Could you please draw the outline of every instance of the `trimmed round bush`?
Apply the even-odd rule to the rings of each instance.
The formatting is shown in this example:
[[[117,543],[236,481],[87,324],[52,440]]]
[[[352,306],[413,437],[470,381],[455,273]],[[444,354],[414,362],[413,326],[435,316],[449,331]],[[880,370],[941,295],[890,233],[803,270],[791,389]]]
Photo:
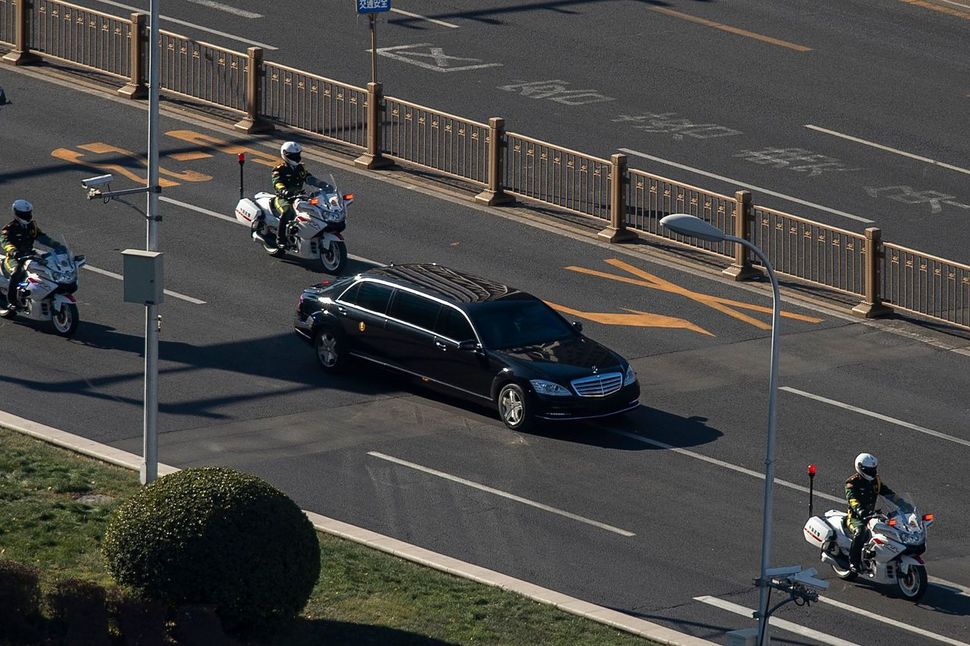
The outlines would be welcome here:
[[[117,507],[108,523],[101,549],[109,571],[116,581],[173,606],[185,604],[212,605],[228,625],[247,626],[296,616],[304,607],[320,574],[319,542],[312,524],[292,500],[259,478],[228,468],[193,468],[167,475],[148,485]]]

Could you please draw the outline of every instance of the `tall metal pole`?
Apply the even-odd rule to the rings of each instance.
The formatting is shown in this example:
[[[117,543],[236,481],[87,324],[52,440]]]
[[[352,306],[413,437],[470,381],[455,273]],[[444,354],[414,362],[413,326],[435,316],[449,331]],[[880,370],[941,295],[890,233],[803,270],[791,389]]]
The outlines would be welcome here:
[[[150,0],[149,69],[149,116],[148,139],[147,231],[146,250],[158,252],[158,194],[159,190],[158,140],[160,64],[159,59],[159,19],[158,0]],[[158,337],[159,321],[156,304],[149,302],[146,306],[145,334],[144,403],[143,434],[143,463],[140,473],[140,481],[144,485],[158,478],[157,439],[157,419]]]
[[[776,422],[777,378],[779,359],[780,287],[772,266],[765,255],[758,247],[744,239],[733,236],[725,236],[725,239],[741,244],[749,249],[758,257],[765,268],[771,283],[773,303],[772,313],[771,352],[769,379],[768,424],[765,469],[763,523],[761,557],[759,583],[758,646],[763,646],[768,643],[768,619],[767,615],[768,593],[768,579],[766,574],[770,558],[774,470],[774,450]]]
[[[376,17],[374,13],[369,14],[369,18],[371,37],[372,52],[371,69],[372,74],[371,83],[377,83],[376,74]]]

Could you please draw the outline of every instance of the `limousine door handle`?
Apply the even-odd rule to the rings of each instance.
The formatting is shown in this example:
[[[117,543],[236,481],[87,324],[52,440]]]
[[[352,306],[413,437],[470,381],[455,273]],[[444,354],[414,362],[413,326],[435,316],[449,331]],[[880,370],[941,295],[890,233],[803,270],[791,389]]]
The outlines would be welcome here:
[[[435,346],[442,351],[446,351],[448,348],[447,344],[444,343],[436,339],[434,342]]]

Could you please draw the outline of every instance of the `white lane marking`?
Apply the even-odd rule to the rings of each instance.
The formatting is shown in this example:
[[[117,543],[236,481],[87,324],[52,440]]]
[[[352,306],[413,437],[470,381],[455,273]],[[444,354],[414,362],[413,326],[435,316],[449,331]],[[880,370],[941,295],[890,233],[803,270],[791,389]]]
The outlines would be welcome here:
[[[255,19],[265,17],[261,14],[244,10],[235,7],[211,0],[186,0],[187,2],[226,12],[231,14],[250,19]]]
[[[464,61],[481,61],[481,59],[466,57],[449,56],[445,54],[443,48],[435,47],[430,43],[419,43],[417,44],[378,48],[375,53],[382,56],[434,71],[444,73],[466,71],[491,67],[503,66],[501,63],[485,63],[474,65],[452,65],[451,62]],[[427,47],[429,52],[406,52],[403,54],[389,53],[393,51],[414,49],[418,47]],[[426,63],[413,58],[429,58],[435,61],[435,64]]]
[[[471,481],[378,452],[370,451],[367,455],[391,462],[451,481],[506,498],[539,509],[606,530],[627,537],[634,537],[634,533],[549,506]]]
[[[872,220],[790,196],[763,188],[734,179],[705,171],[626,148],[620,148],[619,151],[692,172],[701,175],[727,182],[795,203],[799,204],[853,220],[869,224],[875,223]]]
[[[89,265],[84,265],[83,268],[98,274],[113,278],[119,280],[123,280],[123,275],[112,272]],[[172,297],[181,299],[194,304],[204,304],[207,302],[183,294],[165,289],[164,293]]]
[[[804,124],[806,128],[858,143],[888,152],[951,170],[970,175],[970,169],[963,168],[958,166],[942,162],[926,157],[901,150],[849,135],[810,124]]]
[[[826,597],[820,596],[818,601],[827,604],[897,628],[903,630],[931,639],[956,646],[970,646],[966,643],[900,622],[881,615],[864,610]]]
[[[667,450],[695,459],[702,461],[763,480],[765,479],[764,474],[754,470],[739,466],[684,449],[680,448],[627,431],[615,429],[604,429],[611,433],[619,435],[659,448]],[[809,488],[787,481],[775,478],[775,484],[804,493],[809,493]],[[820,492],[814,491],[814,496],[838,503],[844,503],[845,499]]]
[[[970,9],[970,5],[957,2],[956,2],[952,0],[941,0],[942,2],[963,8],[968,9]]]
[[[929,576],[928,579],[931,584],[944,588],[946,588],[960,596],[970,597],[970,588],[947,580],[941,579],[937,577]]]
[[[159,200],[212,217],[226,221],[249,228],[249,225],[233,217],[227,216],[201,207],[162,196]],[[348,258],[377,266],[385,266],[386,263],[373,260],[353,254],[348,254]]]
[[[884,421],[928,435],[966,446],[970,446],[970,441],[949,435],[885,415],[871,411],[838,401],[790,387],[784,386],[778,389],[784,391],[860,414]]]
[[[278,47],[215,30],[192,23],[163,15],[159,15],[160,19],[176,24],[182,25],[208,33],[245,43],[254,46],[258,46],[268,50],[278,50]],[[109,0],[94,0],[99,3],[124,9],[134,12],[147,13],[144,9]]]
[[[443,26],[455,29],[459,28],[459,26],[439,20],[430,18],[414,13],[395,8],[391,8],[390,11],[396,13],[410,17],[419,19]]]
[[[773,617],[769,618],[769,625],[796,634],[833,646],[858,646],[857,644],[805,627],[783,619]],[[698,596],[694,600],[740,615],[750,618],[755,610],[711,596]]]

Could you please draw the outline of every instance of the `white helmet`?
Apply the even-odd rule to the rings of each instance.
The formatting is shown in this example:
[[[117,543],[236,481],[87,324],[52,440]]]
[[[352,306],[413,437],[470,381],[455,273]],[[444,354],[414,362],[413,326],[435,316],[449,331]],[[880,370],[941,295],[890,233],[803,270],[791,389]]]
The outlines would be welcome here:
[[[15,218],[21,225],[26,226],[31,222],[33,208],[31,203],[23,199],[19,199],[12,202],[11,209]]]
[[[281,147],[280,151],[283,161],[291,167],[295,168],[300,163],[301,159],[302,147],[297,142],[291,141],[286,141]]]
[[[855,459],[855,469],[859,475],[866,479],[871,481],[876,477],[877,473],[878,460],[875,456],[869,453],[860,453]]]

